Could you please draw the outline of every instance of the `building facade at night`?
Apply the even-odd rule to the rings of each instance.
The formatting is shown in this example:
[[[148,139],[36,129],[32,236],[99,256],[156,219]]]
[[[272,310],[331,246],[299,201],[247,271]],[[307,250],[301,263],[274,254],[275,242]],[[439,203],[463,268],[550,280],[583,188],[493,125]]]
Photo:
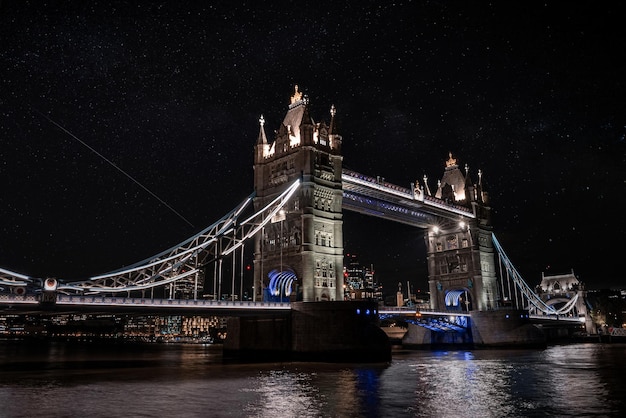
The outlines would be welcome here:
[[[365,266],[361,264],[355,254],[347,254],[344,263],[344,299],[348,300],[369,299],[382,300],[382,287],[375,279],[375,274],[373,266]]]

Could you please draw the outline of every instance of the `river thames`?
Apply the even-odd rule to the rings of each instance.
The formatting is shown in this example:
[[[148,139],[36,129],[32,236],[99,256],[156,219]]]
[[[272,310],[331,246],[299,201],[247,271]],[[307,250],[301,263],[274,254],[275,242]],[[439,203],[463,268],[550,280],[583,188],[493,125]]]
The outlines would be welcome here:
[[[392,362],[383,364],[284,363],[257,364],[223,364],[220,346],[153,344],[130,346],[43,342],[36,344],[17,341],[0,341],[0,417],[273,417],[560,417],[567,416],[620,417],[626,415],[626,344],[578,344],[553,346],[540,350],[476,350],[416,351],[394,350]]]

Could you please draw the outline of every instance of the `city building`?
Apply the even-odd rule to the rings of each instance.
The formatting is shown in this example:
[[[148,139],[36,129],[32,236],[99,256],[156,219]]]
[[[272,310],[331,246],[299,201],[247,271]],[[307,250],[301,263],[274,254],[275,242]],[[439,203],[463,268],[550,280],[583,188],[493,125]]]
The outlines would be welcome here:
[[[360,264],[356,254],[347,254],[344,261],[344,300],[350,300],[369,299],[382,300],[382,285],[376,282],[375,278],[373,264],[368,267]]]

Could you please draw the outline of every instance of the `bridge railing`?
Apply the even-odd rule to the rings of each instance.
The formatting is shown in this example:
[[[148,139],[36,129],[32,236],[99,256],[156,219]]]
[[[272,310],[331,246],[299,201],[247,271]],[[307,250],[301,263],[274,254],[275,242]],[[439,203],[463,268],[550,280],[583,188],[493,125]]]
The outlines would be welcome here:
[[[551,315],[547,315],[529,314],[529,319],[534,319],[552,321],[560,321],[580,323],[584,323],[586,319],[585,317],[578,317],[566,315],[559,315],[555,314]]]
[[[28,295],[6,294],[0,294],[0,303],[6,303],[25,304],[23,303],[29,304],[38,303],[39,301],[38,297],[34,295]]]
[[[201,299],[157,299],[109,296],[83,295],[57,295],[56,303],[66,305],[93,305],[126,306],[187,307],[226,308],[249,309],[257,309],[262,308],[283,310],[287,310],[291,309],[290,304],[286,302],[266,302],[244,301],[213,300]]]
[[[194,299],[158,299],[126,297],[91,295],[71,295],[57,294],[55,299],[45,301],[48,303],[56,303],[57,305],[92,306],[138,306],[155,307],[184,308],[239,309],[244,310],[249,309],[290,310],[292,306],[287,302],[267,302],[245,301]],[[0,294],[0,305],[11,305],[26,304],[35,305],[42,302],[41,295],[30,295]]]

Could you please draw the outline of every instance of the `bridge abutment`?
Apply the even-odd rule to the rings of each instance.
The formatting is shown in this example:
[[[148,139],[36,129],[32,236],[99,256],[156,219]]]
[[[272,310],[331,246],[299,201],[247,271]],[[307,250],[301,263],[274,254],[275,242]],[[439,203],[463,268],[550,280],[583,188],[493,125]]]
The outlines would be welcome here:
[[[229,319],[227,327],[227,336],[224,346],[224,359],[253,362],[272,361],[364,362],[386,362],[391,360],[391,347],[388,337],[378,325],[377,303],[370,301],[330,301],[326,302],[294,302],[289,317],[247,317]]]
[[[476,311],[470,312],[472,327],[472,334],[476,346],[489,347],[542,347],[546,346],[546,337],[542,330],[536,326],[530,323],[528,312],[524,310],[496,310],[494,311]]]

